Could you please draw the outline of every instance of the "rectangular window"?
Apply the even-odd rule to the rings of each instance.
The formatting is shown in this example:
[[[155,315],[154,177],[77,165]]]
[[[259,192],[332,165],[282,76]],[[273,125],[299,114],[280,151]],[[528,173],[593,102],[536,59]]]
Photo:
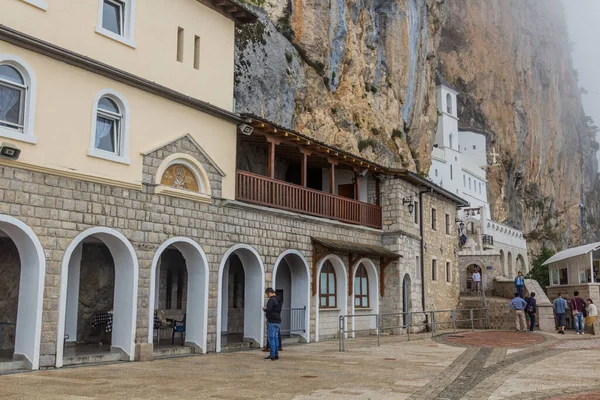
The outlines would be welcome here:
[[[184,44],[184,29],[180,27],[178,27],[177,38],[177,61],[179,62],[183,62]]]
[[[453,165],[450,165],[450,179],[453,180]]]
[[[125,5],[122,1],[116,0],[103,0],[102,19],[102,26],[103,28],[120,36],[124,36],[124,23]]]
[[[467,176],[463,175],[463,184],[465,188],[466,186],[466,177]]]
[[[447,282],[451,282],[452,279],[451,274],[451,264],[450,262],[446,262],[446,280]]]
[[[437,280],[437,262],[434,258],[432,261],[432,280],[435,281]]]
[[[415,224],[419,224],[419,203],[415,201],[414,204],[414,222]]]
[[[558,285],[559,283],[559,272],[557,269],[553,269],[552,271],[551,269],[551,284],[554,285]]]
[[[438,169],[435,169],[435,175],[437,178],[438,174]]]
[[[567,268],[563,268],[559,270],[559,284],[562,285],[566,285],[569,283],[568,278],[568,270]]]
[[[418,256],[416,256],[416,273],[417,279],[421,279],[421,270],[420,257]]]
[[[473,145],[473,150],[476,150],[476,145]]]
[[[437,228],[437,221],[436,210],[437,209],[433,208],[431,210],[431,228],[434,230],[438,229]]]
[[[450,235],[450,216],[449,214],[445,214],[445,218],[446,234]]]
[[[199,71],[200,63],[200,38],[199,36],[195,36],[194,47],[194,68]]]

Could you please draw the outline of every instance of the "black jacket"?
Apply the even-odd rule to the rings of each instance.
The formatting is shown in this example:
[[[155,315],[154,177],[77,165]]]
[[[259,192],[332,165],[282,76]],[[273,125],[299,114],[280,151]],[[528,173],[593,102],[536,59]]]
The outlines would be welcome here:
[[[282,307],[282,302],[279,296],[273,296],[269,298],[267,303],[266,310],[265,310],[267,322],[272,323],[276,323],[281,324],[281,319],[280,315]]]
[[[537,308],[536,299],[533,297],[529,297],[527,301],[527,303],[526,312],[530,314],[534,314],[537,312]]]

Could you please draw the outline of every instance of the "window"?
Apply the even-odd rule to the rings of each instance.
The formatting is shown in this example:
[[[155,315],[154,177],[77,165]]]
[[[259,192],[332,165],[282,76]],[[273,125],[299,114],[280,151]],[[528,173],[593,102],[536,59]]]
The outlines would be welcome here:
[[[199,71],[200,63],[200,37],[196,36],[195,35],[194,48],[194,68]]]
[[[470,191],[472,188],[471,182],[471,178],[469,176],[468,181],[468,185]]]
[[[134,36],[135,8],[135,0],[99,0],[98,23],[96,28],[96,32],[127,45],[135,48]]]
[[[128,145],[129,123],[128,106],[124,98],[117,93],[109,90],[106,90],[99,93],[94,104],[90,149],[89,148],[88,155],[122,163],[129,164],[130,160],[127,156]]]
[[[419,207],[419,203],[415,201],[414,204],[414,212],[413,210],[414,216],[414,222],[415,224],[419,224],[419,209],[420,211]]]
[[[569,283],[568,280],[568,270],[567,268],[563,268],[559,270],[559,284],[562,285],[566,285]]]
[[[559,272],[557,269],[553,269],[552,271],[551,269],[551,284],[554,285],[558,285],[559,283]]]
[[[451,282],[452,278],[451,273],[451,264],[450,262],[446,262],[446,280],[447,282]]]
[[[451,133],[449,136],[449,146],[452,150],[453,148],[453,136]]]
[[[36,91],[36,85],[34,76],[30,69],[24,61],[17,57],[6,55],[0,55],[0,137],[3,137],[33,143],[37,142],[33,129]]]
[[[184,49],[184,29],[180,27],[178,27],[177,36],[177,54],[176,58],[178,62],[182,63],[183,61]]]
[[[476,150],[476,145],[474,145],[472,146],[473,150]]]
[[[450,179],[453,180],[453,165],[450,165]]]
[[[447,94],[446,97],[446,104],[447,112],[448,114],[452,114],[452,98],[450,94]]]
[[[369,308],[369,298],[368,275],[365,267],[361,264],[357,269],[354,281],[354,304],[356,308]]]
[[[431,210],[431,228],[434,230],[436,230],[437,225],[437,221],[436,210],[437,209],[433,208]]]
[[[450,216],[449,214],[445,214],[445,218],[446,234],[450,234]]]
[[[466,177],[467,176],[463,175],[463,184],[466,189]]]
[[[435,281],[437,280],[437,260],[433,259],[432,262],[432,280]]]
[[[435,175],[437,178],[438,174],[438,169],[435,169]]]
[[[416,275],[417,279],[421,279],[421,270],[420,257],[418,256],[416,256]]]
[[[328,261],[325,261],[320,274],[320,308],[336,308],[336,278],[334,268],[332,264]]]
[[[482,191],[482,184],[480,181],[479,186],[479,192],[481,195]]]

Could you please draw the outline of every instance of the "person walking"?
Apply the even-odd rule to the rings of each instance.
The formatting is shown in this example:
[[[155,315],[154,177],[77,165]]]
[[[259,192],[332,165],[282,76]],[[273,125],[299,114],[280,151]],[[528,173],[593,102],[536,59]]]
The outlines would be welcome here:
[[[595,321],[597,318],[598,313],[596,305],[595,305],[590,297],[586,301],[587,305],[586,310],[585,326],[592,326]]]
[[[525,286],[524,278],[521,271],[518,271],[517,277],[514,279],[515,290],[519,295],[519,297],[523,298],[524,284]]]
[[[267,323],[267,336],[270,349],[270,355],[264,359],[266,360],[275,361],[279,359],[278,348],[279,350],[279,334],[281,322],[281,304],[279,298],[273,288],[269,287],[264,291],[268,299],[267,305],[263,309],[266,315]]]
[[[583,321],[586,305],[583,299],[579,297],[579,292],[574,290],[574,297],[570,300],[570,305],[574,319],[575,328],[577,334],[584,334],[584,323]]]
[[[537,307],[535,296],[535,292],[532,292],[527,302],[527,304],[526,311],[529,317],[530,323],[529,332],[535,332],[535,326]]]
[[[566,300],[562,297],[561,293],[558,293],[558,298],[554,300],[553,304],[555,312],[558,329],[557,333],[565,335],[564,331],[566,323],[566,312],[567,304]]]
[[[515,322],[517,331],[526,331],[527,327],[524,311],[528,304],[520,297],[518,293],[515,293],[515,296],[508,305],[515,311]]]
[[[477,294],[479,292],[481,288],[481,274],[479,268],[480,267],[477,267],[472,275],[473,284],[473,288]]]

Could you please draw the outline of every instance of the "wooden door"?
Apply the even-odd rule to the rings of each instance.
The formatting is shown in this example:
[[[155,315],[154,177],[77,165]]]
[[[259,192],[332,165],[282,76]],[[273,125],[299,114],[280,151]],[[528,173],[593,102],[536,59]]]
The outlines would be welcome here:
[[[344,185],[338,185],[338,195],[344,197],[352,199],[354,199],[355,190],[354,185],[355,184],[346,184]]]

